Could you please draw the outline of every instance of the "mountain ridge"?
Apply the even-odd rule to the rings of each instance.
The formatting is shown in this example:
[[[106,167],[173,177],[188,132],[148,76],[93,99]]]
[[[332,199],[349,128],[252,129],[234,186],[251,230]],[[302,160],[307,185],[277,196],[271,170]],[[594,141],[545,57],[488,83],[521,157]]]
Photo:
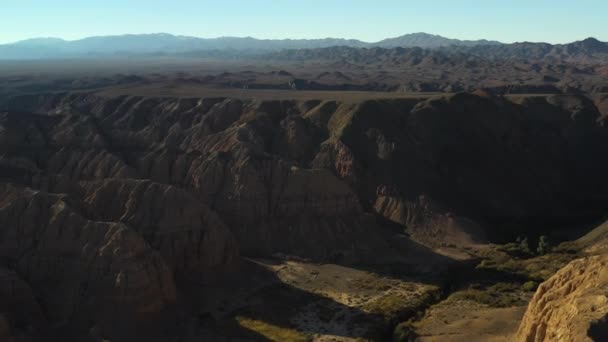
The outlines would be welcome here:
[[[81,58],[87,57],[136,56],[172,56],[185,57],[236,58],[265,57],[269,55],[322,55],[331,50],[346,54],[346,59],[351,55],[365,55],[367,51],[374,51],[374,57],[380,52],[394,54],[393,49],[418,49],[442,52],[447,57],[459,54],[484,59],[518,59],[562,61],[573,61],[586,63],[594,63],[598,60],[605,61],[608,56],[608,43],[593,38],[589,38],[566,44],[557,44],[526,42],[521,42],[506,44],[491,40],[462,40],[446,38],[441,36],[419,32],[373,42],[366,42],[354,39],[333,38],[311,39],[259,39],[251,37],[234,37],[200,38],[189,36],[181,36],[164,33],[144,34],[129,34],[114,36],[94,36],[72,41],[55,38],[33,38],[9,44],[0,45],[0,60]]]
[[[373,46],[388,48],[395,47],[423,47],[434,48],[453,45],[464,46],[491,45],[503,45],[500,41],[482,39],[476,40],[463,40],[448,38],[438,35],[430,34],[422,32],[418,32],[400,36],[398,37],[384,39],[376,43],[372,43]]]
[[[436,48],[454,45],[473,46],[480,44],[496,45],[501,43],[495,41],[481,40],[460,40],[419,32],[386,39],[376,42],[366,42],[356,39],[334,38],[306,39],[260,39],[252,37],[233,37],[203,38],[163,33],[145,34],[129,34],[109,36],[93,36],[71,41],[58,38],[34,38],[0,45],[0,59],[26,59],[72,57],[86,56],[91,54],[108,55],[120,53],[182,53],[199,50],[203,51],[233,49],[244,50],[273,51],[287,49],[299,49],[322,48],[335,46],[362,47],[409,47]]]

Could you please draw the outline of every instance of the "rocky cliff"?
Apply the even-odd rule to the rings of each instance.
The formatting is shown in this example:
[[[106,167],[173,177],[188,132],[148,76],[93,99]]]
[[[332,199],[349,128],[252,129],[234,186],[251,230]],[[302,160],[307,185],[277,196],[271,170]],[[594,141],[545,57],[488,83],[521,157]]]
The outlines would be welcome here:
[[[330,136],[322,145],[312,165],[330,168],[354,188],[366,209],[373,206],[382,214],[402,224],[408,224],[407,217],[421,217],[427,214],[414,214],[416,210],[425,210],[426,206],[417,204],[421,196],[442,209],[439,213],[453,213],[498,227],[507,222],[517,222],[528,231],[539,222],[564,222],[603,215],[606,189],[600,180],[606,168],[603,155],[608,149],[608,138],[603,119],[592,101],[583,96],[560,96],[495,98],[484,95],[459,94],[420,101],[399,100],[393,101],[368,101],[345,111],[338,110],[329,120]],[[502,235],[501,231],[493,228],[489,235]],[[401,205],[388,206],[386,198]],[[397,215],[390,207],[407,212]]]
[[[53,327],[74,325],[74,316],[86,321],[79,326],[111,332],[119,312],[131,317],[162,315],[179,301],[181,283],[206,281],[220,271],[230,269],[240,256],[266,257],[277,254],[345,263],[380,263],[394,253],[393,234],[406,230],[412,239],[433,249],[448,244],[467,245],[520,233],[499,228],[515,222],[525,229],[534,229],[538,222],[564,222],[593,220],[603,215],[608,201],[608,186],[602,181],[608,169],[608,135],[604,118],[593,101],[581,95],[494,97],[484,94],[460,94],[423,99],[411,98],[354,101],[314,100],[253,100],[230,98],[200,98],[115,96],[81,92],[26,95],[0,99],[0,265],[29,283],[44,317],[40,319]],[[9,323],[7,333],[15,331]]]
[[[4,100],[2,147],[4,153],[3,164],[33,174],[59,175],[72,181],[115,179],[146,179],[184,189],[218,215],[232,230],[245,253],[258,254],[292,251],[290,239],[299,242],[301,218],[317,217],[318,248],[309,254],[321,257],[334,247],[330,232],[322,226],[336,226],[347,217],[365,221],[365,212],[377,212],[402,225],[409,224],[393,208],[410,208],[406,216],[425,217],[417,211],[420,196],[442,208],[437,214],[464,217],[497,227],[514,221],[527,229],[540,221],[564,222],[601,217],[608,191],[601,181],[608,164],[601,162],[608,153],[608,132],[604,127],[604,117],[593,101],[581,95],[525,96],[502,98],[485,95],[459,94],[427,99],[368,100],[360,102],[228,99],[224,98],[159,98],[130,96],[106,97],[91,93],[62,93],[58,94],[20,96]],[[515,234],[494,229],[488,235]],[[360,224],[354,223],[350,233],[357,235]],[[276,225],[292,226],[290,233]],[[421,226],[419,219],[409,225]],[[389,196],[392,206],[384,204]]]
[[[71,207],[69,200],[60,195],[20,188],[7,184],[1,184],[2,203],[0,210],[0,221],[3,227],[0,245],[0,257],[5,265],[12,269],[31,285],[49,323],[56,326],[72,322],[84,322],[88,320],[102,324],[111,324],[113,315],[121,316],[143,317],[160,313],[167,306],[174,302],[176,297],[175,285],[170,269],[160,255],[147,244],[141,236],[124,224],[88,220]],[[27,305],[19,308],[41,313],[30,294],[25,293],[23,299]],[[3,287],[11,291],[19,291],[17,280],[9,281],[13,284]],[[13,294],[11,300],[19,299]]]
[[[540,285],[530,304],[519,329],[517,336],[518,340],[527,342],[540,341],[605,341],[608,337],[608,274],[606,270],[608,263],[608,255],[589,257],[574,261],[544,283]]]

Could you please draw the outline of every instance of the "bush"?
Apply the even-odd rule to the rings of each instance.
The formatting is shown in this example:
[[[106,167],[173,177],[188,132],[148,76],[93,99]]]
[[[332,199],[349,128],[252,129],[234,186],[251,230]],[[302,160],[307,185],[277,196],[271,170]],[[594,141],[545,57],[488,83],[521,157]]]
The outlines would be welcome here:
[[[397,325],[394,330],[393,335],[393,342],[405,342],[416,341],[417,335],[414,330],[410,321],[407,322],[404,322]]]
[[[523,303],[519,295],[519,285],[515,283],[504,283],[500,282],[487,287],[481,285],[463,290],[454,293],[447,299],[449,302],[466,301],[471,301],[487,305],[491,307],[510,307],[520,305],[524,304]]]
[[[551,249],[549,241],[547,236],[544,235],[540,237],[537,249],[537,253],[540,255],[544,255],[550,252]]]
[[[530,250],[528,241],[527,237],[518,237],[515,243],[508,243],[504,245],[499,247],[499,250],[503,251],[511,256],[521,258],[527,258],[532,256],[534,254]]]
[[[525,253],[529,254],[530,252],[529,245],[527,237],[523,237],[520,241],[519,244],[520,250]]]
[[[538,287],[538,283],[534,281],[528,281],[522,285],[522,290],[528,292],[536,291],[537,287]]]

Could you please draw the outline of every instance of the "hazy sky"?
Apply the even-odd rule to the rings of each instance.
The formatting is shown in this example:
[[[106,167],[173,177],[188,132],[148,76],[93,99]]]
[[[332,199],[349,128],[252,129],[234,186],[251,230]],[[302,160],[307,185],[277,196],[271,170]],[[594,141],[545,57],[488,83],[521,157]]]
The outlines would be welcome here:
[[[373,41],[415,32],[427,32],[460,39],[496,39],[504,42],[525,41],[569,42],[592,36],[608,42],[608,0],[427,0],[423,1],[405,0],[102,0],[0,0],[0,44],[35,37],[58,37],[71,40],[94,35],[111,35],[129,33],[155,33],[162,32],[211,38],[221,36],[251,36],[261,38],[309,38],[342,37]]]

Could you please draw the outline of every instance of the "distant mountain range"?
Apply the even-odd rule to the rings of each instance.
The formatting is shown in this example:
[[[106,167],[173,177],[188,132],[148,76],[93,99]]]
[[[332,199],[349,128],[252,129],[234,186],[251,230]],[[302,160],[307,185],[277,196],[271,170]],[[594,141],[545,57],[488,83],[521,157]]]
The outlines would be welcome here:
[[[501,45],[497,41],[479,40],[474,41],[451,39],[440,36],[423,33],[414,33],[373,43],[369,43],[358,40],[352,40],[332,38],[318,39],[285,39],[281,40],[229,37],[224,37],[209,39],[160,33],[158,34],[148,34],[92,37],[71,41],[55,38],[38,38],[25,40],[9,44],[0,45],[0,59],[23,59],[56,58],[135,54],[182,54],[194,51],[234,50],[238,51],[259,52],[277,51],[287,49],[309,49],[339,46],[358,47],[380,47],[384,48],[405,47],[437,48],[441,47],[456,46]]]
[[[593,38],[567,44],[527,43],[472,45],[453,45],[440,47],[433,49],[425,49],[417,47],[404,48],[400,47],[387,48],[375,47],[363,49],[345,46],[339,46],[315,49],[287,49],[269,53],[263,58],[290,61],[326,60],[357,64],[366,64],[379,63],[384,65],[417,64],[425,61],[434,64],[442,64],[477,63],[482,61],[491,62],[495,60],[515,60],[532,62],[537,61],[544,61],[552,63],[567,63],[574,62],[579,65],[592,64],[608,64],[608,44]]]
[[[55,38],[38,38],[20,41],[15,43],[0,45],[0,59],[25,59],[70,58],[138,55],[170,55],[200,57],[237,58],[245,56],[280,57],[280,59],[304,59],[313,57],[334,59],[346,53],[351,56],[360,54],[359,58],[370,58],[382,52],[356,52],[348,49],[363,48],[370,50],[384,49],[417,48],[439,50],[449,54],[458,53],[489,59],[498,58],[502,59],[507,58],[567,60],[574,59],[578,61],[593,62],[599,54],[604,62],[608,53],[608,44],[591,38],[569,44],[525,43],[504,44],[497,41],[483,40],[460,40],[424,33],[413,33],[372,43],[360,41],[335,38],[315,39],[287,39],[281,40],[229,37],[224,37],[209,39],[160,33],[148,34],[92,37],[71,41]]]
[[[441,36],[424,33],[413,33],[394,38],[385,39],[377,43],[370,44],[371,46],[385,48],[408,47],[435,48],[453,46],[473,46],[502,45],[502,43],[497,41],[484,40],[462,40],[446,38]]]

